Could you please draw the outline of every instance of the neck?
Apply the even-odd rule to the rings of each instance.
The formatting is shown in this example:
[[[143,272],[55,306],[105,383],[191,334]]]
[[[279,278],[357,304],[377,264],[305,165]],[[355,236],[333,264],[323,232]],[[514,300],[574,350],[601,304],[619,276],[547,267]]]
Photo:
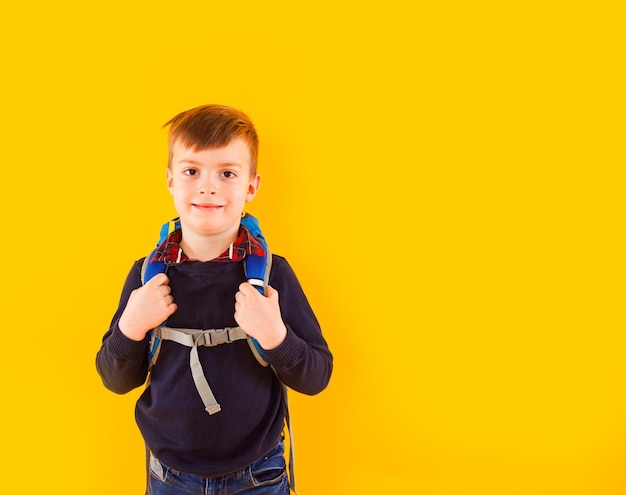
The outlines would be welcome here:
[[[227,250],[232,243],[237,239],[238,234],[238,230],[221,235],[204,235],[187,231],[183,227],[183,237],[181,243],[181,247],[186,255],[191,259],[201,261],[209,261],[217,257]]]

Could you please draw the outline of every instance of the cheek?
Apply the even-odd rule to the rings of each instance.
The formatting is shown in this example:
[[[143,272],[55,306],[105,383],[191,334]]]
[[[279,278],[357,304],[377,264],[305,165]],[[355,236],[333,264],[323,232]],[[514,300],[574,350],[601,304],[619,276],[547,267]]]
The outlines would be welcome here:
[[[171,187],[170,190],[171,191],[173,196],[176,197],[188,197],[191,190],[191,187],[186,183],[182,181],[175,183],[175,186]]]
[[[172,197],[174,206],[178,209],[189,201],[189,197],[185,189],[175,188],[170,190]]]
[[[247,190],[242,188],[239,184],[239,186],[235,188],[235,187],[231,188],[227,194],[228,194],[233,201],[240,201],[244,200],[247,196]]]

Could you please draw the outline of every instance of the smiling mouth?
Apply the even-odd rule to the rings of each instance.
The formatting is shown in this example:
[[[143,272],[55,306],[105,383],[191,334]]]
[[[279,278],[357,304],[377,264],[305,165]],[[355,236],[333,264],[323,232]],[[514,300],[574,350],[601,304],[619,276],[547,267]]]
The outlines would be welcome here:
[[[192,203],[192,206],[195,208],[208,211],[215,210],[219,209],[224,207],[222,205],[206,204],[198,204]]]

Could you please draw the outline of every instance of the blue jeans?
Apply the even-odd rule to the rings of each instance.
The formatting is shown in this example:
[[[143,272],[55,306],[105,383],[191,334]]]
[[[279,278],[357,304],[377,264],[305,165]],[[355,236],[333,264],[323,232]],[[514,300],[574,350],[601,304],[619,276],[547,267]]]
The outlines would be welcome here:
[[[150,456],[150,475],[148,479],[148,495],[289,495],[289,488],[284,455],[284,446],[282,440],[273,450],[251,465],[239,471],[227,475],[214,478],[207,478],[179,472],[164,465],[154,457]]]

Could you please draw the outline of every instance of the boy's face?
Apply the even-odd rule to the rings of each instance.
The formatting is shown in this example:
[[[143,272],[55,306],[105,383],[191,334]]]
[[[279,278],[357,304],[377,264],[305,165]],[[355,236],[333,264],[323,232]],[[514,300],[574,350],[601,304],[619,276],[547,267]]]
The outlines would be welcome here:
[[[170,166],[167,170],[167,180],[168,188],[173,197],[175,207],[180,218],[184,233],[218,237],[237,235],[241,217],[245,204],[253,199],[259,187],[260,175],[250,176],[251,156],[247,143],[241,139],[236,139],[223,147],[195,151],[176,142],[172,146],[172,157]]]

